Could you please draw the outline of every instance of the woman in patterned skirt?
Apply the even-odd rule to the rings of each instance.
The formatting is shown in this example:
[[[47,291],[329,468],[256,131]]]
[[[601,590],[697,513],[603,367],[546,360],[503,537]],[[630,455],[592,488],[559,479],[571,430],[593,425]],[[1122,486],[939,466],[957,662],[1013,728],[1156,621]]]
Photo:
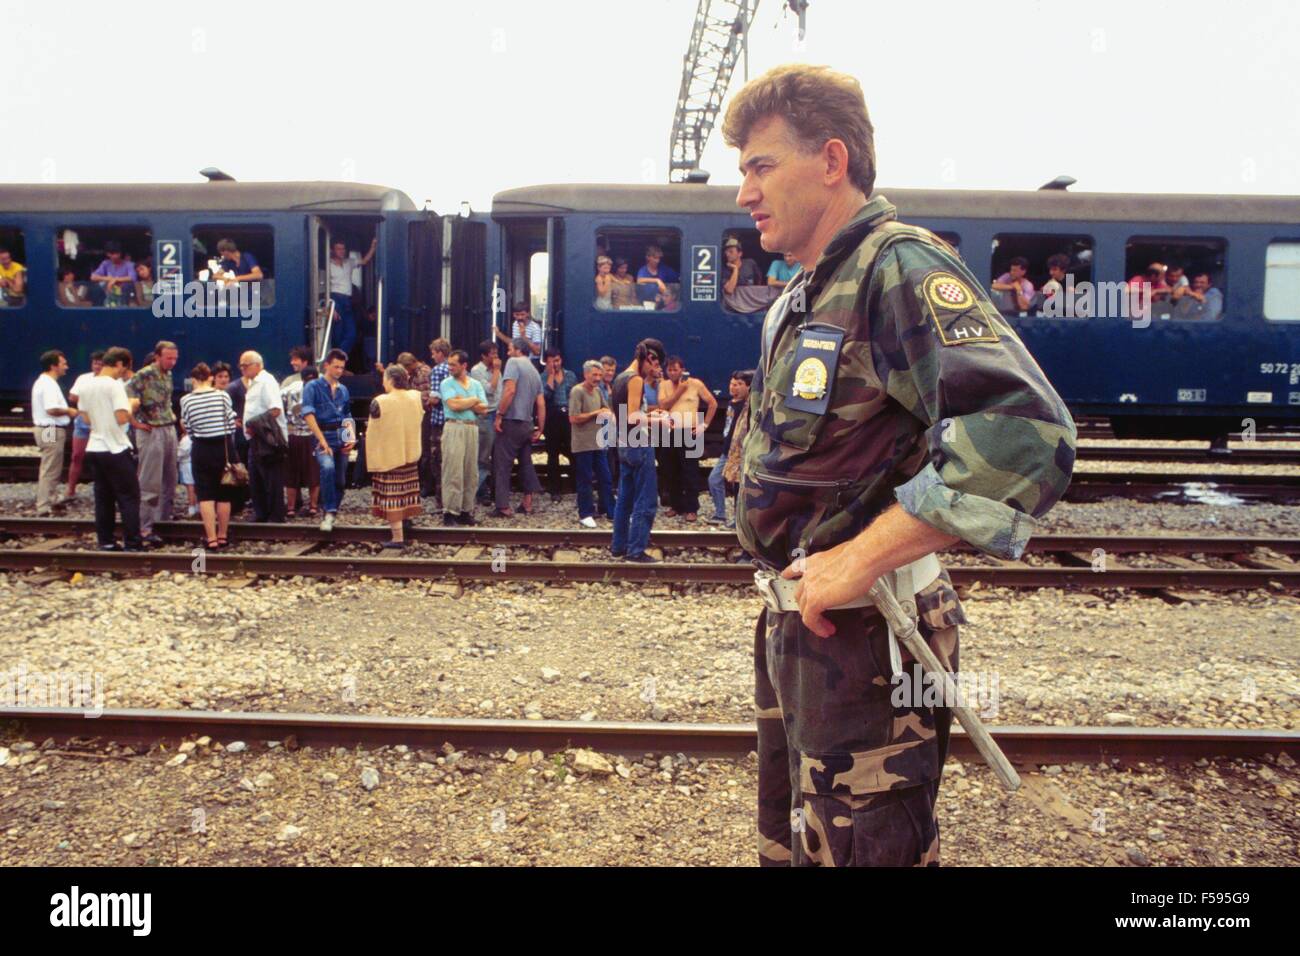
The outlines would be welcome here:
[[[390,365],[385,370],[383,380],[385,393],[371,401],[366,434],[366,460],[372,483],[372,514],[387,519],[392,530],[392,539],[383,548],[401,550],[404,546],[403,520],[422,514],[418,468],[421,452],[421,428],[423,408],[419,393],[410,388],[406,370],[399,365]]]

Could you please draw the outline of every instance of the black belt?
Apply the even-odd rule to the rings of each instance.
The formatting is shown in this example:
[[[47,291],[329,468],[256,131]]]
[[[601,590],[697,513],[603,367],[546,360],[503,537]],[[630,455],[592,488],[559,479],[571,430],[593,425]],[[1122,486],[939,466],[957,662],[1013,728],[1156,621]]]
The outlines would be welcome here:
[[[341,423],[323,424],[318,423],[318,425],[322,431],[338,431],[341,427]]]

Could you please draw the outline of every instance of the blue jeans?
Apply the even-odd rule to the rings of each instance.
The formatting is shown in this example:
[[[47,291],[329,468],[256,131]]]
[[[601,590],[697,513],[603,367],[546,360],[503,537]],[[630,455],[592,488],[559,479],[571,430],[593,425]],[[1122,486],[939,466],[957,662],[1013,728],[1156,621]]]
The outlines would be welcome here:
[[[351,297],[336,293],[331,293],[331,298],[335,305],[337,333],[337,347],[350,353],[357,340],[357,329],[353,313]]]
[[[604,448],[590,451],[573,453],[577,493],[577,499],[580,518],[594,517],[595,512],[593,505],[593,470],[595,475],[597,497],[600,513],[604,516],[610,516],[613,493],[607,452]]]
[[[657,507],[656,465],[653,447],[619,448],[620,476],[618,496],[615,509],[611,548],[613,554],[635,557],[643,554],[649,543],[650,533]]]
[[[708,476],[708,486],[714,509],[714,516],[720,519],[726,520],[726,484],[723,474],[726,464],[726,456],[722,455]]]
[[[319,467],[319,475],[322,510],[328,513],[337,513],[344,495],[348,461],[348,456],[344,451],[337,431],[325,431],[324,435],[331,451],[328,455],[321,451],[318,444],[315,451],[315,457]]]

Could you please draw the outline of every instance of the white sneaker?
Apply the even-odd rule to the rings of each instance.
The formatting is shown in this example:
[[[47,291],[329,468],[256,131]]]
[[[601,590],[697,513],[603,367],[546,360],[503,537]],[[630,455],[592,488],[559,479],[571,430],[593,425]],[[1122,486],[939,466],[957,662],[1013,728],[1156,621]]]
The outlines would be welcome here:
[[[326,513],[320,522],[319,529],[324,532],[330,532],[333,530],[335,521],[335,513]]]
[[[597,528],[597,524],[594,517],[589,516],[580,519],[580,525],[586,528],[593,529]]]

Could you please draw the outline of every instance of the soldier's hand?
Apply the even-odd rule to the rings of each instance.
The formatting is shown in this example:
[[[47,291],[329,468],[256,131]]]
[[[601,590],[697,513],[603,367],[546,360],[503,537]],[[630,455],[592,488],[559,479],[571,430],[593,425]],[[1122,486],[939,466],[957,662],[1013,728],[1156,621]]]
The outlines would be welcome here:
[[[798,558],[782,571],[781,578],[800,580],[795,596],[804,625],[820,637],[831,637],[836,633],[835,626],[823,615],[827,609],[841,605],[868,593],[874,581],[857,562],[849,560],[846,552],[850,542],[846,542],[834,548],[803,558]]]

